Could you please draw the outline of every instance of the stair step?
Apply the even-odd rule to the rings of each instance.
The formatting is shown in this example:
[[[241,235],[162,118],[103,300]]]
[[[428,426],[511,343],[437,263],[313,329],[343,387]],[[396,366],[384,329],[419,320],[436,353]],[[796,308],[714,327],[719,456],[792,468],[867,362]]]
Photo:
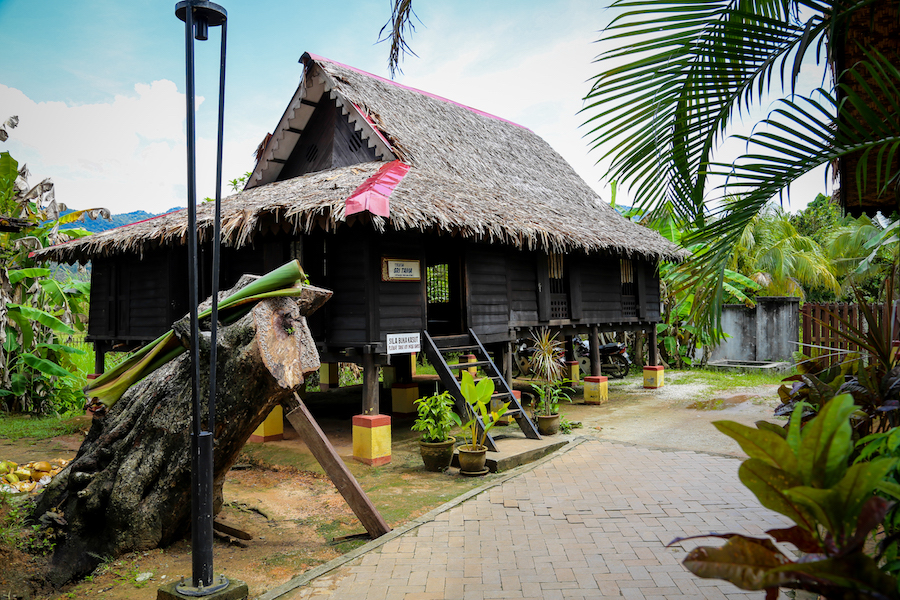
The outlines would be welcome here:
[[[470,368],[475,367],[485,366],[491,363],[487,361],[478,361],[476,362],[465,363],[453,364],[447,364],[448,368],[452,370],[455,369],[466,369]]]
[[[432,341],[439,350],[445,348],[457,346],[464,346],[471,343],[470,335],[465,334],[459,335],[432,337]]]
[[[440,352],[443,354],[459,353],[461,352],[472,353],[472,351],[478,351],[479,347],[476,345],[461,345],[457,346],[439,347]]]

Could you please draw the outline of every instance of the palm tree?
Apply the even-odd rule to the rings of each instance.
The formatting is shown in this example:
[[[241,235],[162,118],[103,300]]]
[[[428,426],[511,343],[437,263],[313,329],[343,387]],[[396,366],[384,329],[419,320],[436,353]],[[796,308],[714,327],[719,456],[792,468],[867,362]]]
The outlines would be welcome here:
[[[600,41],[617,45],[597,59],[601,69],[586,100],[593,145],[611,165],[609,177],[629,184],[640,205],[652,209],[667,201],[681,214],[701,227],[699,237],[715,242],[708,267],[720,272],[747,225],[797,178],[816,167],[839,162],[842,188],[855,187],[858,194],[874,192],[893,198],[898,191],[900,134],[900,73],[895,66],[899,33],[896,4],[883,0],[685,0],[649,3],[636,0],[616,0],[611,6],[624,12],[604,30]],[[786,95],[763,123],[767,128],[739,138],[747,143],[747,152],[732,164],[716,163],[714,151],[737,117],[762,101],[771,87],[780,88]],[[803,97],[796,94],[802,64],[813,58],[830,66],[834,83]],[[891,29],[884,43],[884,33],[849,36],[872,18]],[[713,189],[712,177],[728,178]],[[855,161],[855,172],[846,173],[849,162]],[[728,195],[738,195],[736,202],[724,202]],[[879,11],[894,15],[885,20]]]
[[[769,203],[745,227],[735,247],[729,262],[730,268],[747,276],[760,286],[760,295],[805,297],[807,288],[823,288],[836,294],[840,293],[841,287],[836,278],[833,265],[819,244],[812,238],[798,234],[789,216],[779,204]]]

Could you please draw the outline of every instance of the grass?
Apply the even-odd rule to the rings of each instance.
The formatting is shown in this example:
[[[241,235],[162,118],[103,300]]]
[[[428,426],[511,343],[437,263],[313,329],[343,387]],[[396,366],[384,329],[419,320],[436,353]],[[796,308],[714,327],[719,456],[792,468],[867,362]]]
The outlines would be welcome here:
[[[776,385],[781,383],[783,379],[792,373],[750,373],[730,372],[701,369],[690,369],[692,370],[670,371],[670,373],[675,373],[679,375],[666,380],[666,384],[676,385],[691,384],[705,384],[721,390],[742,387],[748,387],[771,384]]]
[[[21,416],[0,416],[0,438],[15,440],[26,438],[33,438],[38,440],[47,439],[62,435],[77,433],[86,430],[86,418],[81,416],[61,418],[53,416],[43,417]]]

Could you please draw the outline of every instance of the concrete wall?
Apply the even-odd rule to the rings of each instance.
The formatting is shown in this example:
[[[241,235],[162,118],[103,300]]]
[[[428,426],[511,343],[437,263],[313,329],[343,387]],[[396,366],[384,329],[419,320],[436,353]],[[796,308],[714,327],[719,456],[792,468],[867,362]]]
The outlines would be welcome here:
[[[791,361],[793,352],[798,349],[799,335],[799,299],[794,297],[759,297],[755,308],[748,308],[742,305],[727,305],[723,307],[722,320],[723,331],[731,337],[725,339],[711,354],[711,360],[776,361]]]

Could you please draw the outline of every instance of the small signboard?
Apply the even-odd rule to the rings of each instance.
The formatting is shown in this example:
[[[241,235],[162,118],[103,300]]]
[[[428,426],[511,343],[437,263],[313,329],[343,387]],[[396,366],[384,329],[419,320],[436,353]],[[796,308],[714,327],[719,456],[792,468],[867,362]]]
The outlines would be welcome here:
[[[420,333],[402,333],[400,334],[387,334],[386,338],[387,354],[398,354],[420,352]]]
[[[387,258],[382,258],[382,281],[411,281],[416,282],[421,281],[420,260],[407,260]]]

